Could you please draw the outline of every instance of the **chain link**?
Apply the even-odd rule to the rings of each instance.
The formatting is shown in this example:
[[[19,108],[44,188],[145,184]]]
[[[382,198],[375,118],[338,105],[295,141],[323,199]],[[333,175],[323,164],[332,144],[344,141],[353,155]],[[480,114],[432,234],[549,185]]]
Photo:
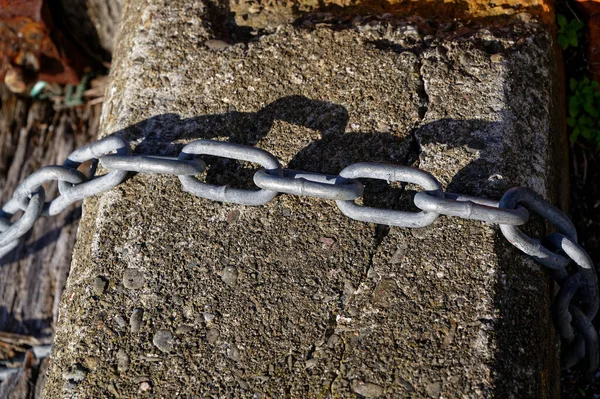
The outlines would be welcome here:
[[[508,190],[503,196],[499,202],[500,208],[515,209],[518,203],[527,205],[529,209],[538,214],[558,228],[558,230],[570,238],[573,242],[577,242],[577,235],[576,230],[572,223],[565,214],[530,189],[522,187],[517,187]],[[570,263],[570,259],[547,248],[538,240],[531,237],[524,233],[517,226],[504,225],[500,225],[500,229],[505,237],[511,244],[519,249],[533,258],[539,263],[551,269],[563,268]]]
[[[321,174],[285,169],[282,170],[283,176],[274,175],[262,169],[256,172],[254,176],[254,181],[257,186],[263,189],[283,193],[301,196],[309,196],[323,199],[336,200],[354,200],[360,198],[363,193],[363,186],[359,181],[342,179],[338,176]]]
[[[416,193],[414,200],[414,204],[420,209],[424,211],[437,213],[442,215],[460,217],[460,218],[483,221],[490,223],[510,225],[524,225],[529,219],[529,214],[525,208],[519,206],[515,209],[508,209],[500,208],[498,201],[487,200],[480,198],[450,193],[444,193],[443,197],[435,197],[424,191]]]
[[[201,159],[181,160],[177,158],[157,156],[137,155],[125,155],[109,154],[101,157],[100,162],[103,167],[110,170],[117,170],[121,171],[154,174],[166,174],[191,176],[200,174],[206,169],[206,165]]]
[[[179,160],[188,160],[193,159],[193,155],[210,155],[250,162],[258,163],[270,172],[278,176],[283,176],[282,170],[277,159],[269,153],[261,149],[242,145],[223,142],[207,140],[198,140],[185,146],[179,156]],[[200,182],[198,179],[192,176],[178,176],[182,184],[184,191],[189,192],[199,197],[217,201],[256,206],[265,204],[271,201],[279,193],[262,189],[255,191],[233,188],[226,186],[218,186]]]
[[[39,187],[37,192],[33,193],[23,214],[19,219],[7,227],[6,222],[12,218],[13,214],[4,211],[0,211],[0,218],[4,220],[3,226],[3,230],[0,234],[0,258],[7,250],[7,248],[14,248],[17,241],[29,231],[42,213],[44,207],[45,193],[43,188]]]
[[[12,197],[0,212],[0,258],[15,249],[40,215],[55,215],[75,201],[108,191],[122,182],[129,172],[176,175],[180,180],[184,190],[200,197],[218,201],[249,205],[264,205],[282,193],[334,200],[343,214],[358,221],[403,227],[424,227],[433,223],[441,215],[452,216],[499,224],[502,233],[510,243],[549,269],[551,278],[560,286],[552,306],[552,316],[558,333],[563,341],[563,366],[570,367],[584,360],[589,373],[595,371],[600,363],[600,346],[598,333],[592,323],[600,305],[597,274],[594,265],[585,250],[577,244],[577,234],[574,226],[565,214],[530,189],[519,187],[508,190],[499,201],[451,193],[444,193],[438,179],[426,172],[412,167],[371,163],[350,164],[337,175],[331,175],[283,169],[273,155],[258,148],[218,141],[200,140],[186,144],[177,158],[148,155],[132,155],[129,143],[117,136],[110,136],[77,150],[70,155],[63,166],[47,166],[30,175],[15,190]],[[393,209],[381,209],[358,205],[354,201],[363,196],[364,186],[356,179],[376,179],[390,182],[413,183],[425,189],[415,194],[413,202],[421,212],[410,212]],[[253,179],[259,190],[248,190],[209,184],[196,178],[208,168],[198,155],[207,155],[260,164],[262,168],[255,173]],[[527,235],[518,228],[529,220],[529,213],[525,207],[556,227],[559,231],[549,234],[542,242]],[[43,184],[58,180],[60,196],[46,203]],[[76,169],[85,161],[93,161],[92,174],[87,178]],[[94,176],[97,162],[109,171],[104,176]],[[15,213],[24,212],[15,222],[11,222]]]
[[[370,163],[356,163],[345,168],[339,173],[342,180],[347,179],[368,178],[382,180],[389,182],[405,182],[417,184],[423,187],[436,197],[443,198],[443,193],[441,185],[433,176],[426,172],[418,169],[404,166]],[[438,218],[439,214],[434,212],[409,212],[360,206],[350,201],[336,201],[338,207],[345,216],[360,221],[402,227],[410,227],[414,228],[427,226],[431,224]]]
[[[97,176],[90,180],[77,184],[73,184],[67,181],[59,181],[58,185],[60,193],[66,199],[58,203],[50,210],[49,214],[52,215],[59,213],[68,207],[72,203],[85,198],[108,191],[121,183],[126,177],[128,172],[120,170],[113,170],[102,176]],[[109,153],[115,152],[119,155],[131,155],[131,149],[129,143],[119,136],[109,136],[74,151],[65,162],[64,166],[75,170],[83,163],[87,161],[96,160]]]

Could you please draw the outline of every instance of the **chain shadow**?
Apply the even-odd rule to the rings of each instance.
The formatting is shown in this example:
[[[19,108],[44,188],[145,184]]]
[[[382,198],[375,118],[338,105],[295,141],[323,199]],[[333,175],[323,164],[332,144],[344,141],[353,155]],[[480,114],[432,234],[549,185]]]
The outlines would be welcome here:
[[[410,132],[399,132],[395,134],[384,132],[347,132],[349,116],[345,106],[329,102],[313,100],[303,96],[288,96],[274,101],[256,112],[243,112],[233,111],[221,114],[206,115],[185,119],[173,114],[163,114],[148,119],[115,133],[130,141],[139,142],[133,153],[138,154],[156,154],[176,157],[188,141],[200,139],[216,139],[251,146],[255,146],[268,135],[277,120],[319,132],[320,138],[311,142],[298,152],[285,167],[323,173],[336,174],[347,165],[362,161],[407,164],[414,162],[416,149]],[[257,169],[242,166],[236,161],[223,158],[204,157],[210,167],[205,180],[214,185],[227,183],[240,188],[256,189],[251,179]],[[396,204],[402,189],[392,190],[391,198],[384,199],[378,193],[383,190],[390,191],[386,182],[374,181],[371,190],[364,195],[365,206],[390,206]]]

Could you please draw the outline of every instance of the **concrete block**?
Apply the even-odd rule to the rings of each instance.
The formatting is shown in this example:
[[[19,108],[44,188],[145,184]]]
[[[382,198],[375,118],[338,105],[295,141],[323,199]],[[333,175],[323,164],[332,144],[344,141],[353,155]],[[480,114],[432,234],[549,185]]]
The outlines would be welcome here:
[[[183,192],[177,177],[135,175],[113,191],[86,201],[71,272],[63,299],[45,394],[49,397],[283,397],[553,397],[558,393],[557,344],[550,318],[551,284],[539,266],[508,244],[494,225],[443,217],[427,228],[411,230],[356,222],[343,216],[331,201],[281,195],[264,207],[248,207],[207,201]],[[205,2],[128,0],[124,3],[123,28],[116,49],[102,122],[102,134],[120,134],[133,141],[137,153],[176,155],[185,143],[200,137],[252,145],[273,152],[285,167],[334,174],[353,162],[372,161],[415,166],[433,173],[449,191],[499,198],[511,186],[525,185],[556,200],[555,148],[560,131],[554,49],[550,35],[539,24],[520,22],[497,28],[456,25],[440,26],[426,34],[413,25],[386,17],[358,25],[298,27],[284,25],[249,42],[215,36],[222,11]],[[385,182],[366,181],[365,205],[409,210],[413,185],[389,187]],[[252,188],[253,165],[212,159],[207,181]],[[99,278],[109,283],[99,295],[93,284]],[[532,222],[528,231],[540,234],[544,227]]]

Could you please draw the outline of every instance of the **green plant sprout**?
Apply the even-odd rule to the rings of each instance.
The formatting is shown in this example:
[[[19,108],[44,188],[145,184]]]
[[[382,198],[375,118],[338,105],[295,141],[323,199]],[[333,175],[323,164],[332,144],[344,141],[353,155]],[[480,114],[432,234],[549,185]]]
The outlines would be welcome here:
[[[557,14],[557,21],[559,28],[557,38],[559,44],[563,50],[567,49],[569,47],[578,47],[578,40],[580,33],[581,29],[584,27],[584,23],[576,19],[570,20],[572,21],[567,21],[567,18],[561,14]]]
[[[570,79],[570,88],[571,94],[569,98],[568,111],[569,116],[567,120],[567,125],[571,128],[570,139],[571,143],[575,143],[580,137],[592,144],[594,144],[600,150],[600,97],[599,82],[585,77],[582,80]]]

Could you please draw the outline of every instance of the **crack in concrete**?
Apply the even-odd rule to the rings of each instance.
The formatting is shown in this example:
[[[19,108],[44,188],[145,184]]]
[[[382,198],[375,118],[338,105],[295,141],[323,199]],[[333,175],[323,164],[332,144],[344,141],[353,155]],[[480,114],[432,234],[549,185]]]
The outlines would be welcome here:
[[[418,111],[419,119],[409,133],[409,139],[412,145],[406,159],[408,165],[415,167],[419,167],[419,158],[421,151],[421,147],[418,139],[416,133],[422,125],[426,115],[429,110],[430,99],[426,89],[426,84],[423,74],[423,53],[425,49],[421,48],[420,50],[413,53],[416,57],[418,61],[416,71],[417,71],[420,84],[416,90],[419,97],[419,106]],[[385,238],[390,233],[390,226],[383,226],[377,225],[375,232],[375,245],[369,257],[369,261],[366,270],[362,275],[358,286],[366,279],[368,270],[373,267],[373,260]],[[394,201],[397,202],[400,196]],[[385,227],[387,229],[379,229]]]
[[[423,61],[422,50],[419,54],[415,54],[418,60],[418,73],[420,84],[417,90],[417,94],[419,95],[420,102],[419,111],[418,109],[420,119],[419,126],[423,121],[427,112],[428,112],[430,100],[426,88],[425,80],[423,76]]]

